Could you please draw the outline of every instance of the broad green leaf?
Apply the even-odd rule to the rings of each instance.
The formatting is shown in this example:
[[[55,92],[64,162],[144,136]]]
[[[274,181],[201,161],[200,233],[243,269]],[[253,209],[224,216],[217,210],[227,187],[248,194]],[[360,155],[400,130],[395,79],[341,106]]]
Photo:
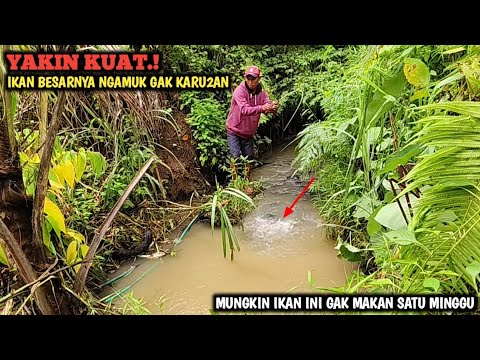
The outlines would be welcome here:
[[[428,90],[424,89],[422,89],[415,91],[415,92],[410,99],[410,101],[412,101],[423,98],[428,97],[429,97],[430,94],[429,94]]]
[[[428,68],[421,60],[413,58],[405,58],[404,61],[404,73],[409,83],[415,86],[421,87],[425,87],[430,81],[430,73]]]
[[[386,190],[393,195],[392,188],[393,185],[393,189],[398,193],[396,194],[400,193],[401,189],[399,185],[399,184],[394,181],[391,182],[386,179],[388,178],[384,178],[382,181],[382,184],[385,189]],[[392,198],[389,200],[386,199],[386,197],[383,199],[387,202],[392,200],[394,198]]]
[[[369,103],[366,110],[365,119],[365,124],[370,124],[376,115],[376,119],[380,118],[390,109],[393,104],[393,101],[385,101],[385,93],[394,97],[394,98],[398,98],[401,94],[406,82],[405,76],[402,71],[398,71],[394,76],[384,82],[381,87],[381,91],[377,90],[374,94],[373,98]]]
[[[381,209],[380,205],[379,207],[377,207],[373,213],[369,216],[367,226],[367,232],[370,236],[377,232],[380,228],[381,230],[381,224],[376,221],[375,218],[375,217],[380,209]]]
[[[389,229],[394,230],[402,229],[408,227],[402,214],[398,204],[395,201],[394,203],[388,204],[382,207],[378,212],[374,219],[379,223]],[[408,208],[404,205],[404,210],[406,214],[408,214]],[[409,214],[406,219],[409,219]]]
[[[392,146],[392,139],[390,138],[386,138],[388,139],[383,139],[383,140],[376,148],[377,153],[379,153],[384,152],[384,151]]]
[[[75,168],[75,177],[77,182],[81,180],[81,178],[85,171],[86,165],[86,153],[84,148],[80,148],[80,149],[77,154]]]
[[[65,224],[64,217],[61,211],[55,203],[51,201],[47,196],[45,199],[44,211],[47,215],[47,219],[50,223],[60,238],[60,232],[66,233],[66,229]]]
[[[61,154],[65,153],[64,152],[64,148],[63,150],[62,144],[58,136],[56,138],[55,136],[54,147],[54,153]]]
[[[390,191],[385,194],[384,201],[387,203],[391,203],[395,197],[391,191]]]
[[[438,290],[440,287],[440,281],[434,278],[428,278],[424,280],[423,285],[425,288],[429,288],[435,290],[433,291],[438,292]]]
[[[43,242],[44,244],[55,257],[56,254],[56,250],[51,240],[51,233],[47,228],[47,222],[44,222],[42,228],[42,232]]]
[[[6,266],[10,265],[8,263],[8,262],[6,254],[1,244],[0,245],[0,263]]]
[[[71,241],[67,249],[66,259],[67,265],[72,265],[76,262],[77,256],[77,242],[75,241]]]
[[[374,198],[371,197],[370,193],[366,193],[368,194],[363,194],[361,198],[356,202],[356,209],[352,216],[355,218],[369,218],[373,211],[377,206],[381,204],[381,203],[378,199]],[[373,196],[376,197],[376,193],[374,193]]]
[[[342,243],[340,247],[340,254],[347,260],[351,262],[360,262],[364,259],[361,255],[361,250],[351,245],[346,243]]]
[[[409,245],[416,242],[416,239],[414,234],[410,231],[406,229],[400,229],[398,230],[397,230],[385,233],[384,236],[390,241],[397,244],[402,245]]]
[[[477,290],[478,291],[477,283],[476,279],[478,275],[479,273],[480,275],[480,262],[476,260],[473,260],[466,268],[466,272],[470,275],[472,280],[473,280],[473,285],[476,291]]]
[[[388,95],[388,94],[384,96],[384,99],[390,101],[388,102],[394,103],[396,100],[396,98],[391,95]]]
[[[379,139],[378,139],[382,129],[380,128],[382,127],[372,127],[367,130],[366,139],[366,145],[369,146],[370,146],[379,142]]]
[[[444,222],[446,223],[458,220],[458,218],[454,211],[450,210],[446,210],[444,211],[443,211],[437,215],[437,218],[439,222]]]
[[[37,168],[35,168],[31,166],[24,166],[22,170],[22,175],[27,195],[29,196],[33,196],[35,192],[36,182]]]
[[[87,153],[94,173],[97,178],[101,176],[104,172],[107,164],[105,159],[103,155],[97,152],[88,151]]]

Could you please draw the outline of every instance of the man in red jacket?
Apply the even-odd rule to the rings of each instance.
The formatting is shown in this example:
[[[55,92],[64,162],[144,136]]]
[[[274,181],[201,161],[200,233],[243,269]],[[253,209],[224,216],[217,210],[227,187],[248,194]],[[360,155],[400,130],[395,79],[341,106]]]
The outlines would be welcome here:
[[[251,160],[254,154],[254,136],[257,131],[261,114],[276,113],[279,106],[277,102],[272,102],[265,91],[260,84],[261,76],[258,66],[248,66],[244,73],[245,82],[242,82],[235,90],[233,94],[226,126],[227,130],[227,136],[230,152],[234,159],[243,156]],[[249,163],[246,168],[246,175],[249,180],[251,173],[251,164]],[[236,179],[236,168],[234,164],[230,164],[233,170],[233,178]]]

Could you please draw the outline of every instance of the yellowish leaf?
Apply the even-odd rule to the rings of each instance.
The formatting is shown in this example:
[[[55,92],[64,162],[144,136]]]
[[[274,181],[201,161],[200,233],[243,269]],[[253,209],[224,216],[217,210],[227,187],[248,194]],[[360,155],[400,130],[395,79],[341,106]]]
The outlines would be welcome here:
[[[405,58],[404,61],[404,74],[410,84],[419,87],[425,87],[430,81],[430,73],[428,68],[421,60],[413,58]]]
[[[49,181],[52,186],[54,186],[59,189],[64,189],[63,183],[64,185],[64,179],[62,175],[61,176],[61,172],[57,173],[57,170],[58,166],[56,166],[52,169],[50,169],[49,174]]]
[[[1,243],[0,245],[0,263],[1,263],[7,266],[9,265],[8,262],[6,254],[3,248],[2,247]]]
[[[80,243],[85,243],[86,241],[84,236],[80,233],[72,229],[67,229],[66,234],[67,237]]]
[[[74,187],[75,177],[75,169],[73,164],[71,160],[67,159],[63,161],[61,165],[57,166],[57,170],[56,171],[57,175],[62,175],[65,180],[71,189],[72,188]]]
[[[54,181],[50,180],[49,180],[51,188],[57,193],[62,193],[61,189],[62,190],[66,188],[62,185]]]
[[[81,251],[82,257],[84,260],[86,256],[89,249],[89,246],[82,244],[81,247]]]
[[[20,164],[23,168],[24,164],[28,162],[29,158],[27,154],[23,152],[19,152],[19,156]]]
[[[64,233],[66,233],[66,230],[64,217],[61,211],[58,206],[47,197],[46,196],[45,201],[44,211],[47,215],[47,219],[50,223],[54,229],[56,229],[55,228]]]
[[[51,191],[54,195],[62,197],[61,196],[63,195],[63,191],[64,187],[57,187],[58,184],[54,183],[50,183],[51,187],[50,187],[49,191]]]
[[[32,158],[31,157],[29,161],[34,164],[40,164],[40,158],[38,154],[39,153],[35,153]]]
[[[81,266],[81,264],[78,264],[74,266],[75,273],[79,273],[78,272]]]
[[[67,253],[66,258],[67,265],[72,265],[76,262],[77,256],[77,242],[75,241],[71,241],[67,249]]]
[[[65,180],[64,175],[63,164],[57,164],[53,166],[53,170],[54,170],[56,175],[58,179],[58,182],[64,185]]]

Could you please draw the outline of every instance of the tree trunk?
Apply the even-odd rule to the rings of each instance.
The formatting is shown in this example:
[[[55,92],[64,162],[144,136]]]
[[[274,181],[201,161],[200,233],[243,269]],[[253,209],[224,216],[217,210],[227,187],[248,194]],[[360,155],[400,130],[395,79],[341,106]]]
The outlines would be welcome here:
[[[66,93],[63,91],[58,95],[53,114],[45,140],[42,146],[42,155],[38,173],[34,199],[33,216],[32,222],[33,232],[33,242],[36,247],[37,252],[42,260],[46,260],[46,255],[44,250],[42,228],[44,217],[44,209],[45,199],[48,188],[48,180],[49,170],[51,166],[51,158],[55,140],[60,124],[61,119],[65,105]]]
[[[33,243],[32,222],[32,200],[26,197],[23,181],[15,140],[13,127],[16,103],[11,101],[12,97],[10,92],[5,89],[4,83],[5,77],[1,73],[0,90],[5,101],[1,104],[3,108],[2,115],[0,119],[0,214],[3,219],[0,223],[0,236],[6,246],[6,250],[14,260],[20,276],[25,284],[34,283],[38,278],[38,273],[44,271],[48,266],[36,250]],[[65,298],[63,289],[51,280],[37,288],[33,294],[36,304],[41,313],[46,315],[55,314],[67,314],[71,312],[64,302]],[[56,291],[51,291],[54,286]]]
[[[11,146],[7,128],[7,122],[3,119],[0,123],[0,212],[3,216],[3,220],[0,224],[0,236],[7,246],[5,250],[9,252],[16,264],[23,281],[26,283],[30,283],[36,280],[37,276],[32,264],[36,264],[36,255],[31,244],[32,234],[31,223],[32,211],[31,202],[26,198],[23,183],[22,172],[19,166],[17,154],[12,154],[10,149],[16,146]],[[48,293],[50,289],[44,285],[37,289],[33,295],[42,314],[50,315],[56,313],[53,306],[54,303]]]

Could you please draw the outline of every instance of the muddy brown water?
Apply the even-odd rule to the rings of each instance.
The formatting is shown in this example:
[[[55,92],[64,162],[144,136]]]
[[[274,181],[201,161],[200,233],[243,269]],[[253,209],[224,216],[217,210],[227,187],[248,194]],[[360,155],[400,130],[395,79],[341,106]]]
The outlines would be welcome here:
[[[240,252],[235,252],[233,261],[223,256],[220,230],[215,230],[213,238],[209,223],[199,222],[193,225],[190,231],[176,247],[174,256],[167,255],[159,259],[148,259],[138,258],[134,261],[125,263],[119,271],[121,273],[135,265],[136,269],[124,278],[114,283],[115,289],[124,289],[127,285],[137,299],[141,298],[152,314],[209,314],[212,307],[212,296],[217,293],[252,294],[304,293],[313,292],[307,281],[307,275],[310,270],[316,286],[340,286],[344,284],[347,276],[354,268],[353,264],[337,257],[335,243],[325,238],[325,228],[307,192],[294,207],[294,213],[282,220],[285,207],[291,205],[308,181],[299,181],[295,176],[291,164],[294,157],[294,145],[274,155],[268,164],[254,169],[253,178],[263,182],[265,190],[258,198],[258,207],[244,218],[243,228],[237,227],[236,232],[240,246]],[[114,302],[118,306],[122,306],[120,297]]]

